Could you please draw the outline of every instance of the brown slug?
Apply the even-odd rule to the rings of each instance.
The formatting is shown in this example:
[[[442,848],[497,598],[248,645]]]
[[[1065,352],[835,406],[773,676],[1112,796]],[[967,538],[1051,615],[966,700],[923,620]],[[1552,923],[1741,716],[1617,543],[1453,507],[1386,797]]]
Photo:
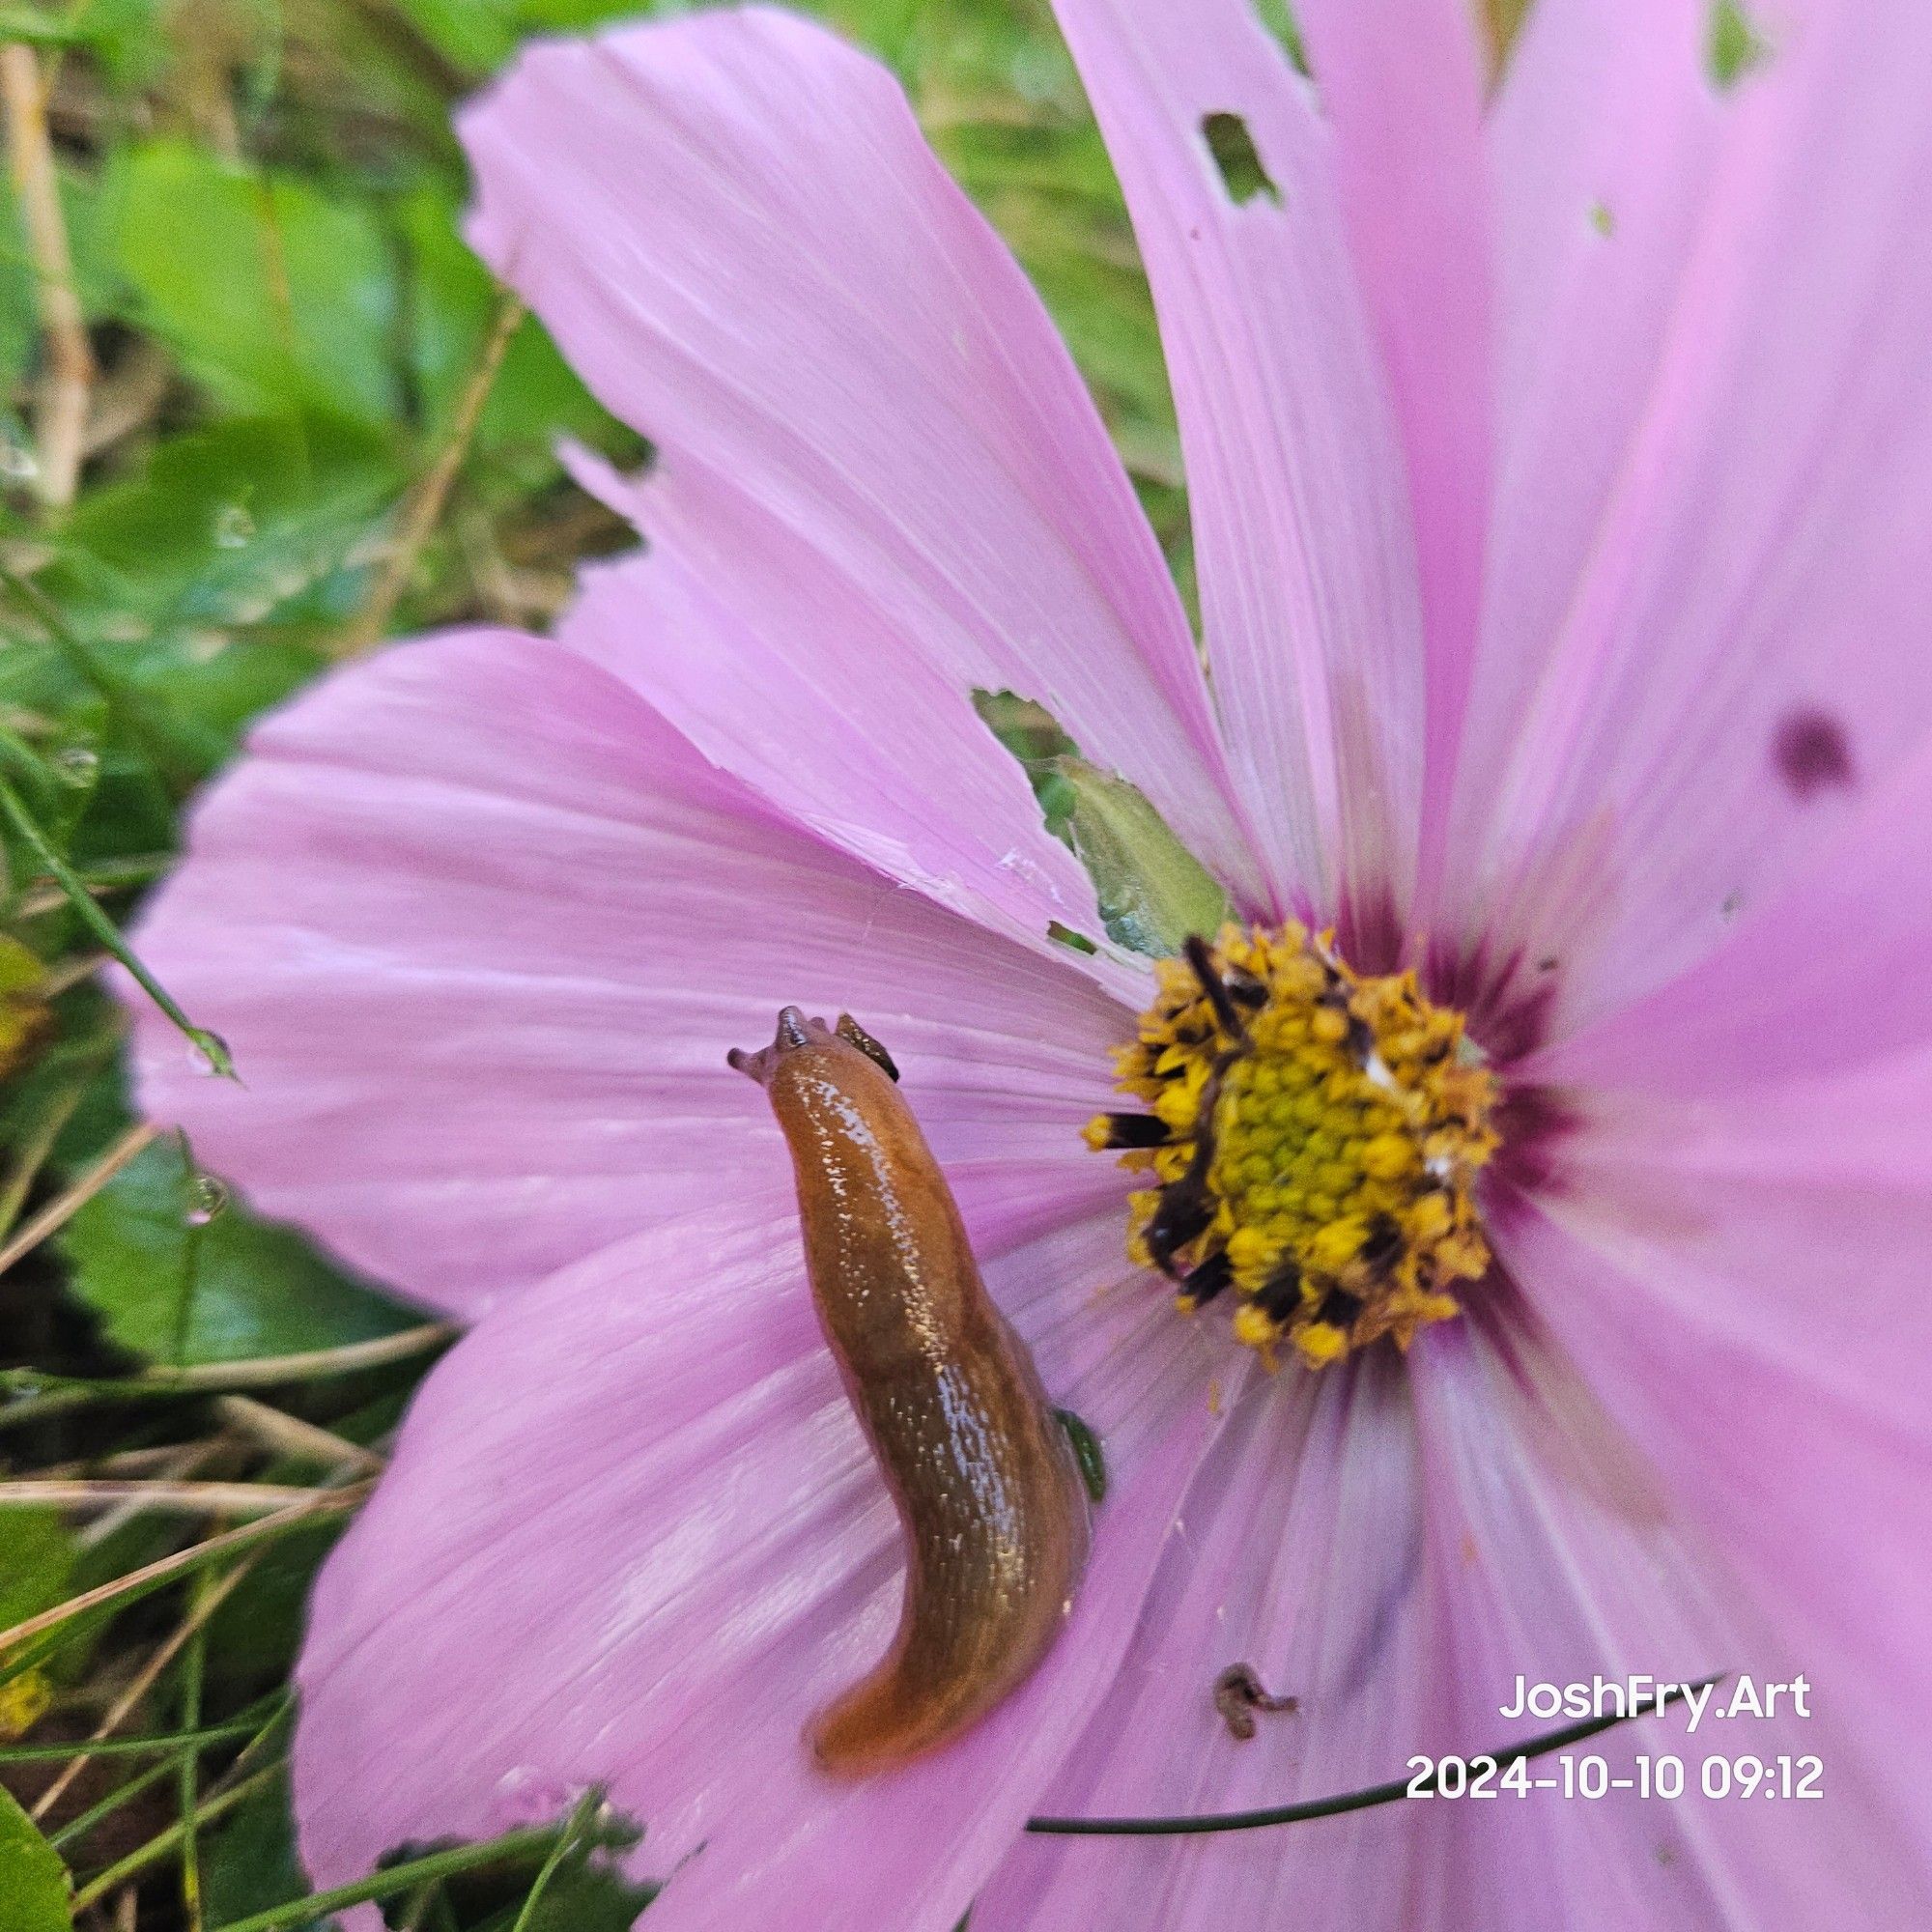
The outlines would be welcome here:
[[[882,1663],[814,1718],[807,1736],[822,1766],[856,1776],[902,1763],[955,1738],[1010,1693],[1045,1657],[1067,1615],[1089,1547],[1088,1503],[1078,1461],[1025,1346],[987,1294],[949,1186],[901,1094],[889,1057],[845,1015],[835,1030],[786,1006],[771,1047],[729,1055],[730,1064],[763,1084],[792,1154],[812,1293],[825,1335],[896,1505],[908,1550],[899,1630]]]

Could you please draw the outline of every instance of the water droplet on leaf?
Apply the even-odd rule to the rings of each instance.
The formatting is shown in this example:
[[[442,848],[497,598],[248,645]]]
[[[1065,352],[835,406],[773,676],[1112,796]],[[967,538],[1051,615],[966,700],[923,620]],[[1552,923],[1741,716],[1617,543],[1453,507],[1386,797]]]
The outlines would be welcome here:
[[[234,1069],[232,1056],[225,1040],[218,1035],[204,1029],[194,1029],[189,1033],[188,1061],[191,1070],[202,1076],[234,1078]]]
[[[221,506],[215,518],[213,540],[217,548],[238,549],[244,547],[256,532],[253,519],[245,508],[237,502]]]
[[[228,1205],[230,1196],[227,1186],[213,1175],[198,1173],[193,1176],[188,1188],[188,1205],[185,1219],[189,1227],[205,1227],[220,1214]]]

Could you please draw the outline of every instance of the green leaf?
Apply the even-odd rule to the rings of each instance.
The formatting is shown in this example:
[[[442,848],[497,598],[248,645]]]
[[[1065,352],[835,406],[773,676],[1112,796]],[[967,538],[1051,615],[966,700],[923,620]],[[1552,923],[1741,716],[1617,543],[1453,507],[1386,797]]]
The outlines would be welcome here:
[[[295,1232],[257,1220],[232,1203],[201,1226],[193,1225],[180,1147],[162,1142],[146,1151],[75,1214],[59,1239],[76,1293],[97,1311],[115,1344],[151,1358],[187,1363],[239,1360],[332,1347],[395,1331],[415,1318],[328,1266]]]
[[[1109,936],[1120,944],[1155,958],[1176,953],[1189,934],[1212,935],[1229,914],[1225,892],[1182,845],[1141,792],[1126,781],[1075,756],[1056,760],[1051,771],[1059,788],[1047,801],[1050,827],[1064,837],[1092,877]]]
[[[0,1932],[68,1932],[72,1922],[70,1909],[71,1882],[67,1868],[10,1793],[0,1786]]]
[[[396,313],[395,271],[378,221],[364,201],[328,193],[309,180],[240,169],[180,140],[160,139],[132,150],[123,158],[115,185],[115,235],[121,268],[141,297],[148,322],[229,408],[245,413],[285,410],[292,399],[376,424],[395,417],[400,395],[386,351]]]
[[[224,753],[244,723],[307,680],[325,664],[324,643],[366,593],[367,572],[358,555],[407,488],[407,474],[394,442],[339,416],[238,417],[160,443],[138,473],[91,493],[67,521],[58,558],[35,580],[50,602],[157,708],[207,743],[195,753],[199,768]]]
[[[216,1926],[305,1897],[311,1889],[297,1850],[286,1779],[276,1779],[250,1796],[227,1820],[201,1839],[201,1861],[204,1911],[208,1924]],[[314,1926],[319,1920],[296,1920],[298,1927]]]
[[[10,1508],[0,1522],[5,1542],[4,1561],[0,1561],[0,1628],[9,1628],[63,1601],[68,1592],[76,1554],[73,1540],[56,1510],[30,1506]]]
[[[496,326],[500,297],[490,273],[463,242],[458,230],[459,210],[454,196],[440,187],[424,187],[400,204],[397,213],[410,254],[409,367],[422,400],[425,434],[437,440],[445,433],[475,368],[483,344]],[[558,433],[571,434],[617,456],[636,444],[636,438],[617,428],[563,359],[534,315],[525,317],[510,341],[473,432],[471,447],[476,453],[525,449],[537,460],[521,467],[517,479],[526,489],[548,480],[559,470],[552,447]]]

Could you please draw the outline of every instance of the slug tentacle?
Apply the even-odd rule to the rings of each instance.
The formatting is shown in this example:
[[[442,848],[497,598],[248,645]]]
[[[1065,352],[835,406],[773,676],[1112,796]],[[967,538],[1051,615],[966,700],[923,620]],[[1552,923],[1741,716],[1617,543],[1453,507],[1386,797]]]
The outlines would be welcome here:
[[[881,1664],[813,1719],[809,1740],[826,1769],[858,1776],[903,1762],[953,1739],[1014,1690],[1043,1658],[1064,1623],[1087,1555],[1090,1520],[1080,1466],[1025,1347],[985,1292],[952,1197],[895,1082],[890,1056],[845,1016],[838,1032],[787,1006],[769,1048],[730,1054],[730,1064],[762,1083],[792,1151],[812,1293],[826,1337],[897,1507],[908,1548],[899,1631]]]

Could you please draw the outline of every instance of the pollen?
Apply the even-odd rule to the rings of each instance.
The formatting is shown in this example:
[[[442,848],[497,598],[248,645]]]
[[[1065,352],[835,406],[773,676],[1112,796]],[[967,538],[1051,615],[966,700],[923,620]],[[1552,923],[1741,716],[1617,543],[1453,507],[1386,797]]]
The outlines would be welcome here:
[[[1336,952],[1332,936],[1291,923],[1279,928],[1230,926],[1158,965],[1157,997],[1116,1060],[1117,1086],[1136,1106],[1097,1117],[1084,1130],[1090,1148],[1114,1151],[1142,1182],[1129,1196],[1129,1257],[1170,1278],[1179,1308],[1190,1312],[1227,1294],[1236,1339],[1258,1351],[1271,1371],[1285,1358],[1318,1370],[1385,1338],[1406,1350],[1420,1327],[1460,1314],[1459,1286],[1482,1278],[1491,1261],[1473,1192],[1476,1174],[1495,1151],[1496,1081],[1467,1038],[1462,1014],[1426,1000],[1413,974],[1357,975]]]

